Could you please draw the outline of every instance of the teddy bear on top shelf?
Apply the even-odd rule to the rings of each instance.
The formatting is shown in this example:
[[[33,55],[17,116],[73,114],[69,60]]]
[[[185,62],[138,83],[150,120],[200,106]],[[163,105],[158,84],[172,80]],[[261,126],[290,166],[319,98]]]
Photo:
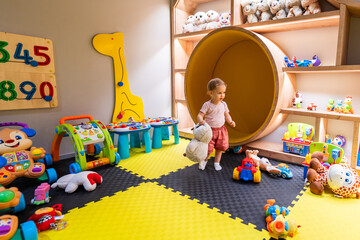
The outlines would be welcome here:
[[[321,12],[321,9],[318,0],[241,0],[241,4],[242,12],[245,17],[244,22],[247,23],[255,23],[260,21],[264,21],[280,19],[304,15],[315,14]]]
[[[221,13],[221,14],[214,10],[210,10],[206,12],[207,13],[200,11],[198,12],[193,15],[189,15],[186,20],[184,25],[183,26],[183,33],[188,33],[198,31],[206,30],[215,29],[226,26],[230,26],[231,14],[228,12]]]

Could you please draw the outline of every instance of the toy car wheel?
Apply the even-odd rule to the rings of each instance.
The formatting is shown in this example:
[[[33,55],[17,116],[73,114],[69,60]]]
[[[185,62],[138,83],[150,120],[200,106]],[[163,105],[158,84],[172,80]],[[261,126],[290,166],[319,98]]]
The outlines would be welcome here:
[[[119,163],[121,159],[120,154],[117,152],[115,152],[115,160],[114,165],[120,164]]]
[[[28,240],[37,240],[38,238],[38,232],[35,223],[32,221],[28,221],[21,224],[20,223],[20,227],[22,234],[23,239]]]
[[[287,175],[284,173],[280,175],[282,176],[281,177],[285,179],[286,177],[287,179]]]
[[[240,180],[240,173],[237,169],[236,167],[233,172],[233,179],[238,180]]]
[[[94,153],[94,155],[96,155],[100,154],[101,150],[101,148],[99,144],[94,144],[94,150],[95,148]]]
[[[53,183],[57,181],[57,174],[55,170],[56,169],[50,168],[48,169],[46,169],[46,173],[48,178],[48,183]]]
[[[15,205],[13,209],[14,213],[15,213],[19,212],[25,209],[25,200],[23,195],[21,192],[21,197],[20,197],[19,202],[16,206]]]
[[[261,181],[261,171],[259,169],[254,173],[253,177],[253,181],[256,183],[262,182]]]
[[[50,166],[54,163],[53,162],[52,158],[50,154],[45,154],[44,161],[44,162],[46,166]]]
[[[237,154],[240,154],[243,150],[242,146],[236,146],[233,148],[233,152]]]
[[[79,164],[77,163],[72,163],[71,165],[70,163],[69,169],[70,173],[77,173],[81,172],[81,168]]]

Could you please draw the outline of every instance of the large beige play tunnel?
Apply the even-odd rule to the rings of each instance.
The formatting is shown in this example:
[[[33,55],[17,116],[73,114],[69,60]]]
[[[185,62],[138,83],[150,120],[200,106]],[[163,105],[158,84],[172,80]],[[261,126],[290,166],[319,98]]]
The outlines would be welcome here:
[[[207,84],[210,79],[217,77],[225,81],[228,85],[225,100],[229,107],[231,116],[236,123],[235,129],[228,126],[230,145],[241,145],[255,140],[267,135],[277,128],[284,120],[286,116],[279,113],[280,109],[290,106],[295,93],[295,83],[282,73],[283,62],[285,54],[272,42],[266,38],[253,32],[237,27],[225,27],[211,32],[198,43],[189,60],[186,72],[185,83],[185,94],[189,110],[193,120],[197,123],[197,115],[203,103],[210,99],[207,93]]]

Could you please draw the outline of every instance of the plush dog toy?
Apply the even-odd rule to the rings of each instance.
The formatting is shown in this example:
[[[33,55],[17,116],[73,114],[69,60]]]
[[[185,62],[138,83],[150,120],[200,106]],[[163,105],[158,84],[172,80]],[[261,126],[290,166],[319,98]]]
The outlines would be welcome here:
[[[329,186],[336,196],[341,197],[351,197],[356,196],[356,198],[360,198],[359,185],[360,187],[360,179],[356,171],[347,164],[346,163],[334,164],[329,167],[329,169],[320,163],[324,160],[324,156],[322,152],[314,152],[311,157],[312,158],[309,164],[309,169],[307,173],[307,180],[310,184],[309,186],[312,193],[319,195],[321,195],[324,190],[324,186]]]
[[[75,174],[69,174],[62,177],[58,179],[58,181],[51,185],[51,188],[55,188],[58,187],[64,189],[68,193],[72,193],[77,190],[78,186],[83,185],[84,189],[88,191],[92,191],[96,189],[97,185],[97,183],[102,183],[102,178],[98,173],[91,171],[85,171]]]
[[[268,0],[269,5],[271,13],[274,15],[273,20],[286,18],[287,16],[285,9],[285,0]]]
[[[242,0],[241,2],[243,13],[246,17],[247,16],[245,24],[246,23],[254,23],[258,22],[258,18],[256,14],[258,6],[258,0]]]
[[[268,0],[260,0],[257,5],[257,10],[258,8],[257,14],[259,21],[266,21],[271,20],[273,16],[270,11],[270,6],[269,8]]]
[[[212,131],[210,126],[206,123],[202,125],[197,124],[193,129],[193,131],[194,139],[191,140],[186,149],[186,153],[185,156],[189,158],[192,161],[196,162],[200,162],[205,160],[208,154],[208,145],[212,138]]]

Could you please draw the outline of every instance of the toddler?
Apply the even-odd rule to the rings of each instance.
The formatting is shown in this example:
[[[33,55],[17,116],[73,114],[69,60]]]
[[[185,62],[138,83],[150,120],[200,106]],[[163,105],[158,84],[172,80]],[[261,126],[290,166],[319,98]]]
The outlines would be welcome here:
[[[235,127],[235,123],[232,119],[229,113],[229,110],[226,103],[223,100],[225,97],[226,88],[227,86],[225,82],[218,78],[214,78],[209,81],[208,86],[208,94],[210,95],[211,99],[203,104],[197,117],[197,119],[200,125],[204,124],[206,122],[212,129],[213,137],[208,146],[208,157],[199,163],[199,169],[204,170],[206,166],[209,155],[210,155],[215,147],[215,157],[214,166],[217,171],[221,170],[220,162],[223,151],[227,150],[229,146],[228,139],[228,134],[227,130],[225,126],[225,120],[231,127]]]

